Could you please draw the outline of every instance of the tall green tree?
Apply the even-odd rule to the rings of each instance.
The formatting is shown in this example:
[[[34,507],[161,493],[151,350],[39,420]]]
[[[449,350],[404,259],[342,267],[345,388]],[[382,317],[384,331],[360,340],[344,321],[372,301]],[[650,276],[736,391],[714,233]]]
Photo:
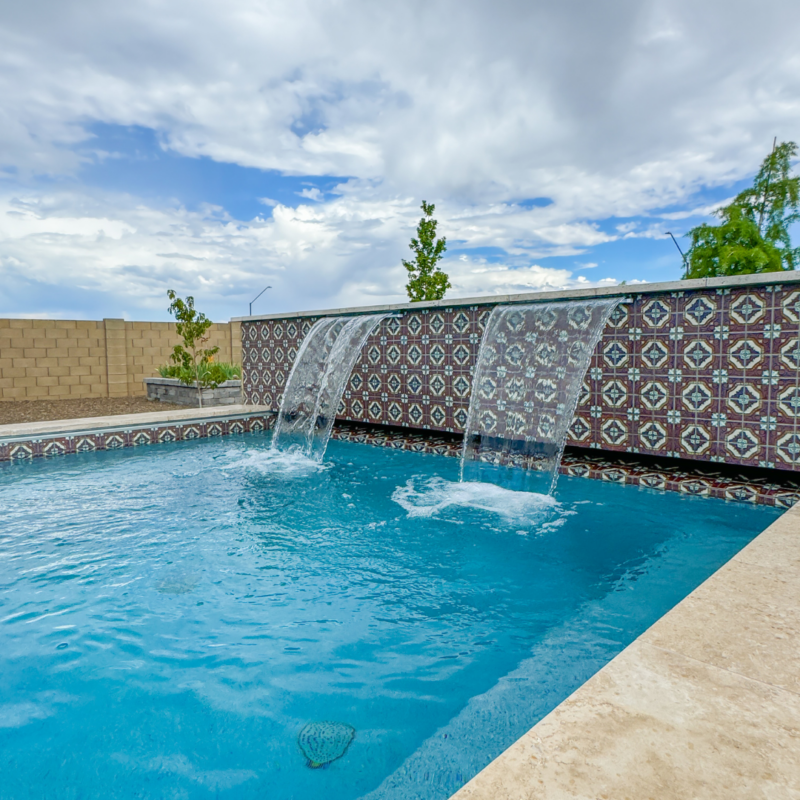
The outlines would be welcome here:
[[[788,226],[800,220],[800,177],[791,175],[791,158],[796,155],[798,148],[794,142],[785,142],[773,147],[772,153],[764,160],[752,186],[738,194],[731,204],[715,211],[722,223],[718,225],[703,224],[690,230],[691,246],[687,254],[685,278],[695,278],[755,273],[796,269],[800,260],[800,247],[792,248]]]
[[[437,222],[433,217],[435,205],[426,203],[423,199],[422,205],[423,215],[417,227],[417,237],[411,239],[409,247],[416,255],[413,261],[401,260],[410,275],[406,287],[409,298],[413,302],[442,299],[451,285],[448,275],[439,268],[438,264],[446,250],[446,237],[436,238]]]

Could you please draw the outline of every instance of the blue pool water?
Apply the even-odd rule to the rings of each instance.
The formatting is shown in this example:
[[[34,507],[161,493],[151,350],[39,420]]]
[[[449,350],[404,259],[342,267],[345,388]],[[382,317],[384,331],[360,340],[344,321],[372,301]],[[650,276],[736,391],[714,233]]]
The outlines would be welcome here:
[[[776,511],[563,477],[554,501],[531,492],[511,492],[486,484],[459,485],[457,460],[332,441],[323,467],[269,453],[264,435],[66,457],[0,467],[0,798],[268,798],[273,799],[446,798],[775,519]],[[319,769],[310,769],[297,741],[301,729],[311,721],[340,722],[356,730],[344,756]]]

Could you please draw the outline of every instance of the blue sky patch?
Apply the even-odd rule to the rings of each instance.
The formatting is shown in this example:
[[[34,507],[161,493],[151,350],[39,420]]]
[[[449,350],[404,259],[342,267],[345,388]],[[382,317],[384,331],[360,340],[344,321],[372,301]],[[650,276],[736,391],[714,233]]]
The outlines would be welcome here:
[[[271,205],[263,202],[263,198],[291,207],[310,201],[300,193],[315,188],[325,196],[348,178],[324,176],[285,176],[278,172],[218,162],[206,157],[190,158],[163,148],[156,130],[138,126],[124,126],[95,123],[89,129],[93,137],[77,147],[76,151],[87,159],[77,177],[82,184],[112,191],[122,191],[149,201],[167,205],[179,204],[190,210],[197,210],[205,204],[221,206],[235,219],[248,222],[258,216],[267,217],[271,215]]]

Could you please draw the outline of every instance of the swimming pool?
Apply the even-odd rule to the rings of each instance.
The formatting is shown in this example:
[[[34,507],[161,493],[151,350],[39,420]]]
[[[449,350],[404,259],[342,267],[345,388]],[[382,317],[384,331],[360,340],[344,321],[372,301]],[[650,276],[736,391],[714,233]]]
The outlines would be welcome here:
[[[562,476],[554,502],[534,493],[457,483],[459,463],[452,459],[332,441],[324,466],[268,452],[268,436],[257,434],[0,466],[0,798],[363,798],[446,798],[769,524],[779,511]],[[306,730],[315,721],[338,724],[328,755],[343,754],[322,768],[310,768]],[[537,476],[530,475],[526,489],[537,490]]]

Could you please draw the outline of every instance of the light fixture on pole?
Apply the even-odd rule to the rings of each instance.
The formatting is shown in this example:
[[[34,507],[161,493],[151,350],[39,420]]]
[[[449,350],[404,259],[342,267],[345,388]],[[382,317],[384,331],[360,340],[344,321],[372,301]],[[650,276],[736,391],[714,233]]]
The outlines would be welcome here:
[[[249,307],[249,316],[252,316],[252,306],[255,301],[259,299],[260,296],[264,294],[265,291],[272,288],[271,286],[267,286],[250,302]]]
[[[671,232],[666,232],[672,239],[682,258],[684,265],[684,277],[688,276],[688,269],[689,269],[686,256],[680,247],[675,237]]]

